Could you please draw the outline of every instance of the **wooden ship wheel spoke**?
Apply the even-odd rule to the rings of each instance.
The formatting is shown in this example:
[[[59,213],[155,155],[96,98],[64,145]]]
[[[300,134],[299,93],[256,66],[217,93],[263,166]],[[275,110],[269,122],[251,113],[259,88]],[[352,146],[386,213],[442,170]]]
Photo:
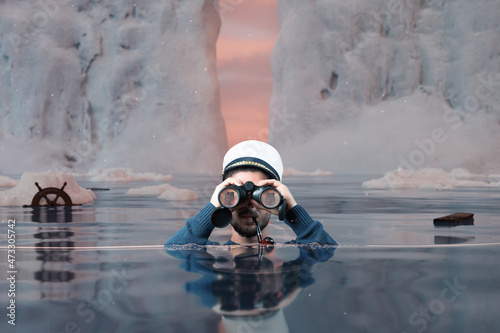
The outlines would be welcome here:
[[[64,190],[67,183],[66,181],[60,189],[55,187],[49,187],[42,189],[36,181],[35,184],[39,191],[35,194],[29,207],[48,206],[64,206],[73,205],[72,201],[70,197]]]

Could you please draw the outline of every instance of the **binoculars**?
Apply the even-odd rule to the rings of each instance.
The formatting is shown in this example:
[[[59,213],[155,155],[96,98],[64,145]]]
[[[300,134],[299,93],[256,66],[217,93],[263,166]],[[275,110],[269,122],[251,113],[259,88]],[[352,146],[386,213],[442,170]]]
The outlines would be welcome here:
[[[212,215],[212,223],[217,227],[222,228],[226,226],[231,222],[232,216],[230,209],[234,208],[240,203],[246,200],[248,195],[254,200],[267,209],[273,209],[279,207],[279,219],[283,221],[286,211],[286,201],[276,188],[267,185],[261,186],[257,186],[252,182],[250,181],[241,186],[235,185],[228,186],[220,191],[218,197],[219,202],[221,205]]]
[[[282,202],[283,198],[277,189],[273,187],[265,185],[266,186],[255,186],[254,183],[249,181],[244,184],[243,186],[231,185],[221,190],[218,197],[221,206],[228,208],[233,208],[243,201],[247,198],[247,193],[250,193],[250,197],[259,203],[259,204],[268,209],[273,209],[279,206]]]

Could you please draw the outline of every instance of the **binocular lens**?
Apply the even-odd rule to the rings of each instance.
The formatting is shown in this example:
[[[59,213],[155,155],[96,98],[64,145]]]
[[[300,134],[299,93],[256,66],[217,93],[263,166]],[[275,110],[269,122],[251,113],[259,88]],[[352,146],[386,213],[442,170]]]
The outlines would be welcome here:
[[[263,206],[267,208],[274,208],[278,206],[280,202],[280,197],[276,189],[272,188],[267,188],[261,195],[260,200]]]
[[[234,208],[241,202],[245,201],[248,196],[259,203],[267,209],[274,209],[280,205],[282,198],[278,190],[269,186],[256,187],[252,182],[248,182],[243,186],[231,185],[221,190],[219,194],[219,201],[221,205],[226,208]]]
[[[221,204],[222,205],[228,208],[232,208],[236,206],[238,204],[239,200],[239,194],[235,189],[231,188],[226,188],[221,191],[219,195],[219,200]]]

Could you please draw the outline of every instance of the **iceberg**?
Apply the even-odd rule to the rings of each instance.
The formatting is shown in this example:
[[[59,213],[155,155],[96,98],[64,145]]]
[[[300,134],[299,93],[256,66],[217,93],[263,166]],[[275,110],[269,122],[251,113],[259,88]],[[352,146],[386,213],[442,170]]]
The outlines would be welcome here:
[[[0,2],[0,167],[4,172],[43,171],[50,169],[58,171],[85,172],[92,168],[133,168],[140,171],[197,172],[216,171],[227,147],[225,127],[220,109],[219,92],[215,60],[215,45],[221,23],[216,0],[178,1],[174,0],[130,2],[116,0],[90,1],[49,0],[45,1],[5,0]]]
[[[439,1],[362,0],[344,1],[319,0],[315,1],[291,0],[278,0],[280,31],[272,59],[274,86],[269,118],[269,142],[279,150],[288,163],[299,169],[326,169],[338,173],[381,173],[399,168],[416,170],[428,167],[450,170],[459,167],[486,174],[499,173],[500,163],[500,28],[498,17],[500,3],[496,1],[443,0]]]

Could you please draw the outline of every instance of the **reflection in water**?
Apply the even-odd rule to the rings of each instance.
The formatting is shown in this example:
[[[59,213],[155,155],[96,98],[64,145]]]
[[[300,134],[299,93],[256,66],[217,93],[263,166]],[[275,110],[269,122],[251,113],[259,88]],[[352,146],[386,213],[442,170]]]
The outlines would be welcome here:
[[[35,244],[37,256],[35,259],[42,262],[40,270],[34,272],[34,279],[42,283],[40,289],[41,295],[41,299],[69,299],[71,294],[70,287],[65,293],[63,288],[53,288],[52,283],[60,283],[69,282],[75,279],[75,273],[70,270],[64,269],[66,263],[72,263],[72,252],[75,248],[75,242],[70,240],[75,234],[69,227],[51,229],[45,226],[41,226],[33,236],[35,239],[40,240]],[[72,206],[58,206],[52,207],[48,206],[46,207],[32,207],[32,221],[39,223],[69,223],[73,222]]]
[[[41,223],[69,223],[73,222],[73,208],[70,206],[43,206],[41,207],[32,207],[31,218],[32,222]]]
[[[475,237],[473,236],[458,237],[448,236],[437,236],[437,234],[434,238],[434,244],[438,245],[439,244],[459,244],[469,242],[475,239]]]
[[[305,181],[298,179],[292,184],[298,200],[324,221],[325,228],[343,245],[329,261],[318,250],[278,244],[272,252],[254,250],[225,246],[202,248],[179,247],[165,254],[162,243],[185,223],[185,216],[197,212],[196,204],[183,204],[155,199],[124,196],[124,187],[98,193],[99,199],[90,206],[48,208],[0,207],[0,221],[16,219],[16,264],[19,268],[16,290],[16,332],[131,332],[186,332],[209,333],[225,331],[262,332],[266,326],[288,328],[293,332],[498,332],[498,309],[500,305],[500,246],[491,243],[499,242],[498,209],[491,191],[417,192],[413,198],[401,196],[401,192],[366,193],[360,187],[309,177]],[[471,210],[483,216],[473,227],[435,228],[428,218],[437,216],[443,211]],[[0,270],[8,272],[7,233],[0,237],[1,253]],[[328,203],[337,199],[346,201],[342,208],[352,214],[335,215]],[[187,177],[190,183],[176,182],[179,187],[191,188],[208,183],[208,179]],[[8,302],[8,281],[4,278],[0,283],[0,304]],[[248,315],[250,307],[261,309],[257,315]],[[448,285],[464,286],[454,294]],[[290,239],[284,228],[280,242]],[[8,332],[5,320],[0,326],[0,332]],[[432,244],[457,244],[466,239],[466,243],[454,246]],[[226,233],[220,233],[219,240],[226,239]],[[277,222],[272,228],[282,230]],[[242,253],[249,250],[248,258]]]
[[[238,332],[251,330],[281,332],[287,332],[288,328],[282,309],[293,302],[300,290],[310,285],[314,282],[312,275],[313,266],[317,263],[326,261],[333,256],[335,247],[324,247],[315,245],[305,246],[292,246],[266,247],[262,245],[243,246],[239,245],[224,247],[219,246],[199,247],[171,246],[166,248],[167,253],[182,260],[181,267],[187,271],[202,274],[201,279],[186,282],[185,287],[187,292],[195,294],[200,298],[203,305],[212,309],[222,316],[222,321],[227,332]]]
[[[35,279],[42,282],[66,282],[74,279],[74,273],[67,271],[62,271],[46,270],[47,263],[62,263],[66,262],[69,263],[72,261],[71,252],[74,248],[74,242],[66,240],[50,241],[43,239],[41,243],[36,243],[36,253],[39,255],[35,258],[42,262],[41,270],[36,272],[35,273]],[[69,235],[73,232],[64,233],[58,232],[53,233],[46,232],[34,234],[35,238],[50,236],[51,234],[64,235]]]

